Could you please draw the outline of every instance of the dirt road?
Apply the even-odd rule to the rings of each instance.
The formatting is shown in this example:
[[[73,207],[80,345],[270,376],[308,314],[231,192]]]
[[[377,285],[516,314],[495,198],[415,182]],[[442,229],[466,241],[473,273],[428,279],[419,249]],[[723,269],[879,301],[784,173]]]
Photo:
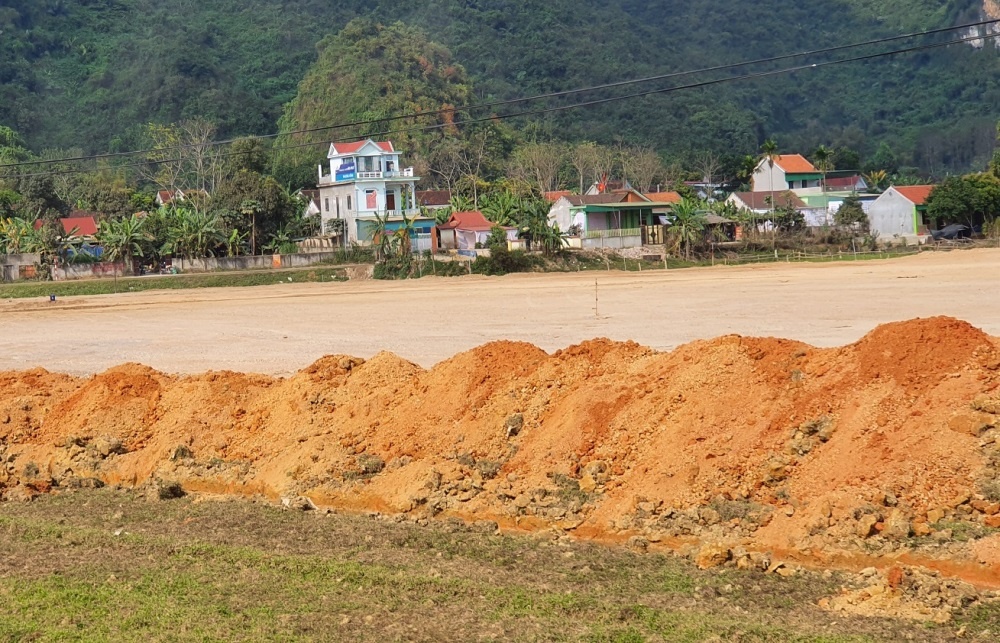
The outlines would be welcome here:
[[[23,369],[37,366],[73,374],[93,373],[124,362],[139,362],[167,372],[197,372],[212,369],[287,375],[328,353],[344,353],[365,357],[386,349],[425,367],[492,339],[525,339],[549,351],[600,335],[666,350],[691,340],[732,333],[785,337],[824,347],[852,342],[882,322],[945,314],[964,319],[996,336],[1000,333],[1000,249],[946,253],[928,253],[896,260],[706,268],[638,273],[618,272],[516,275],[500,278],[426,278],[418,281],[299,284],[65,298],[58,302],[13,300],[0,302],[0,369]]]

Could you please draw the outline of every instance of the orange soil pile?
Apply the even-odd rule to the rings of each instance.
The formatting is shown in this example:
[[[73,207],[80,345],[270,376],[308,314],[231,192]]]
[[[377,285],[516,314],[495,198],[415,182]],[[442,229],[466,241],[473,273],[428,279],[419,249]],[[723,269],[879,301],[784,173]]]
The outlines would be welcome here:
[[[819,349],[793,341],[728,336],[659,353],[632,343],[594,340],[551,354],[524,343],[494,341],[425,370],[385,352],[367,361],[343,356],[326,357],[288,379],[224,372],[179,378],[130,363],[84,379],[41,371],[0,373],[0,489],[11,499],[54,488],[104,483],[140,485],[155,481],[179,482],[186,490],[308,498],[321,505],[417,515],[459,515],[533,529],[555,527],[587,537],[641,537],[651,541],[723,539],[793,551],[872,551],[889,555],[941,535],[947,526],[968,525],[974,541],[952,555],[990,564],[1000,558],[991,530],[1000,526],[1000,486],[993,483],[1000,457],[992,438],[1000,406],[1000,351],[996,340],[960,320],[935,318],[883,325],[850,347]]]

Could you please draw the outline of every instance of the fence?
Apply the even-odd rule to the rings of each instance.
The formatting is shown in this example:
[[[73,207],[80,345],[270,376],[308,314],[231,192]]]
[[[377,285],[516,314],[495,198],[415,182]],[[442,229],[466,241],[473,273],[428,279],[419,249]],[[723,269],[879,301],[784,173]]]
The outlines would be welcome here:
[[[642,246],[642,230],[638,228],[629,228],[627,229],[597,230],[588,231],[583,234],[582,245],[584,249],[622,249]]]

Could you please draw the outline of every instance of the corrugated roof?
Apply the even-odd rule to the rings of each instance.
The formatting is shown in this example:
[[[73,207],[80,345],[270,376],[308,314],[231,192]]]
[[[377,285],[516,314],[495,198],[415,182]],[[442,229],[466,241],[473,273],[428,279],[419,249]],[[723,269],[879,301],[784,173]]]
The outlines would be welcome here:
[[[335,151],[339,154],[350,154],[356,152],[367,143],[370,139],[348,143],[333,143],[332,146]],[[391,142],[383,142],[371,141],[385,152],[393,152],[395,151]]]
[[[932,185],[922,185],[918,186],[893,186],[894,190],[916,205],[924,205],[930,194],[936,186]]]
[[[807,204],[795,194],[789,191],[765,191],[763,192],[737,192],[733,193],[733,197],[737,198],[747,207],[753,210],[766,210],[772,207],[792,207],[797,209],[808,208]]]
[[[819,170],[803,156],[798,154],[778,155],[774,160],[775,164],[787,173],[819,173]]]

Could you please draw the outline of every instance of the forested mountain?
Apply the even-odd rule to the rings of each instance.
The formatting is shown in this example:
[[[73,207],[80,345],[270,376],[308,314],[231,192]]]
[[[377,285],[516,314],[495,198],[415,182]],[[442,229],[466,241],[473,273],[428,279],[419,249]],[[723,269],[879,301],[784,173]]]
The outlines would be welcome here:
[[[778,0],[697,2],[674,0],[427,0],[420,2],[359,0],[0,0],[0,124],[17,130],[31,150],[78,148],[96,151],[140,148],[145,124],[200,116],[218,124],[220,136],[272,133],[320,55],[317,44],[340,31],[354,17],[365,16],[387,25],[401,21],[442,46],[464,89],[441,99],[476,102],[578,87],[808,50],[976,20],[997,6],[989,0],[919,0],[829,0],[820,4]],[[649,145],[668,155],[684,156],[702,150],[743,154],[755,152],[763,138],[773,135],[783,149],[811,149],[820,144],[849,147],[869,156],[884,141],[906,163],[936,174],[983,164],[992,148],[1000,106],[1000,51],[990,43],[979,49],[966,45],[636,99],[517,121],[517,127],[540,139],[616,141]],[[689,76],[659,83],[663,87],[721,77],[730,72]],[[305,93],[323,95],[315,74]],[[615,95],[610,91],[580,98]],[[419,98],[399,104],[421,104]]]

